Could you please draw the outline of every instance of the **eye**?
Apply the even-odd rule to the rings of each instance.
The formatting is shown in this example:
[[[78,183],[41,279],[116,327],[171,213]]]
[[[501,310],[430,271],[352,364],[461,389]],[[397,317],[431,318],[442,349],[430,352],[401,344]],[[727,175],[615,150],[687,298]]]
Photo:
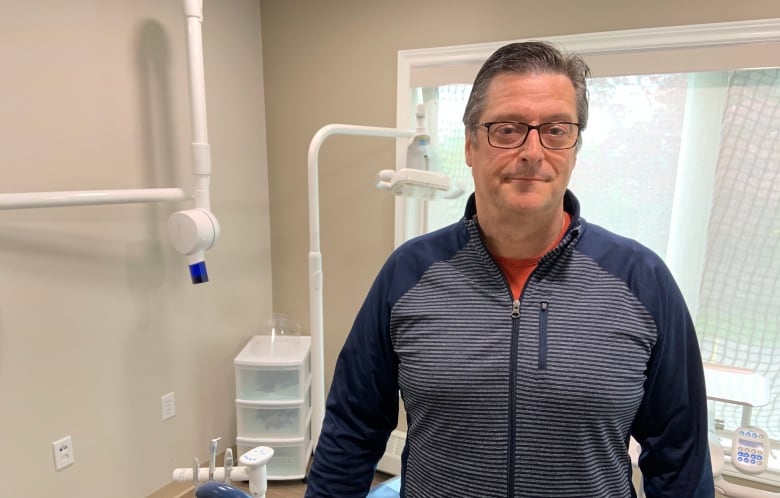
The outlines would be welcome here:
[[[524,126],[514,123],[497,123],[492,126],[492,132],[496,135],[504,136],[505,137],[510,136],[522,135],[526,132]]]
[[[542,130],[544,134],[549,135],[555,137],[566,137],[571,133],[571,129],[572,125],[565,123],[551,123],[544,126]]]

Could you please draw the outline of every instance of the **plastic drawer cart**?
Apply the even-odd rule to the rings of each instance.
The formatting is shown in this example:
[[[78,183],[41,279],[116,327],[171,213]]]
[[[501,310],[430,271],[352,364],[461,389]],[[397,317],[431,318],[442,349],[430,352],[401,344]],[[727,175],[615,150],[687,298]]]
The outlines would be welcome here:
[[[268,446],[274,449],[274,455],[267,465],[268,480],[301,479],[305,478],[308,462],[312,451],[311,432],[311,419],[312,415],[310,392],[311,379],[310,356],[310,336],[283,336],[259,335],[252,338],[234,360],[236,383],[237,451],[238,455],[256,446]]]

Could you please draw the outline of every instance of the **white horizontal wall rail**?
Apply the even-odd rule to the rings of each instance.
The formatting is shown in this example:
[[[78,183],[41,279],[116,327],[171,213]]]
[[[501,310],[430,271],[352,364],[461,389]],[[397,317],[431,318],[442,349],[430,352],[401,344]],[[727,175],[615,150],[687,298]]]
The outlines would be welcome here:
[[[188,195],[180,188],[151,188],[147,189],[98,190],[90,191],[66,191],[0,194],[0,209],[4,210],[17,209],[94,205],[160,202],[174,202],[188,199]]]

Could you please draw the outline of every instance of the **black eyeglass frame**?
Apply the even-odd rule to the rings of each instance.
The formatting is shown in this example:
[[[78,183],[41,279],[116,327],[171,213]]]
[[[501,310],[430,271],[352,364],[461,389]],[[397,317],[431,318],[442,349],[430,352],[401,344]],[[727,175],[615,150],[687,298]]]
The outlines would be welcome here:
[[[486,128],[488,144],[494,148],[507,149],[513,149],[521,147],[525,144],[532,130],[536,130],[542,147],[549,150],[567,150],[576,147],[581,137],[582,125],[579,123],[560,121],[543,123],[536,125],[531,125],[526,123],[514,121],[495,121],[477,124],[477,126]],[[495,145],[490,141],[490,127],[497,124],[503,124],[522,125],[528,128],[524,138],[518,145],[509,147],[505,146]],[[571,146],[563,147],[550,147],[545,144],[542,137],[541,128],[546,126],[558,124],[574,125],[577,129],[577,135],[574,142]]]

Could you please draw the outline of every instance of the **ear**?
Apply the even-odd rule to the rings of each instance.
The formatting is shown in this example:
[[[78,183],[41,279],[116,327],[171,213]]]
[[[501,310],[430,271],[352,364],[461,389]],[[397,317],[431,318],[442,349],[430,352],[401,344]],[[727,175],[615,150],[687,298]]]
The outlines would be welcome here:
[[[468,167],[472,167],[472,157],[474,149],[476,148],[471,139],[472,135],[467,129],[465,132],[465,148],[464,152],[465,158],[465,162]]]

